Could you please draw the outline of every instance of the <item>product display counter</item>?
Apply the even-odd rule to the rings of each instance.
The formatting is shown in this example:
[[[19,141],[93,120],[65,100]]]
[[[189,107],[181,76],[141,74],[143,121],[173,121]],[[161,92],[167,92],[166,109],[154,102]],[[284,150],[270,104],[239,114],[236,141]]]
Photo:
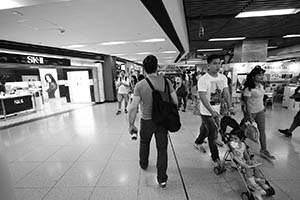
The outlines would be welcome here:
[[[0,96],[1,105],[0,110],[0,117],[6,119],[6,117],[13,115],[16,115],[25,111],[34,110],[33,95],[31,94],[25,94],[21,95],[4,95]]]

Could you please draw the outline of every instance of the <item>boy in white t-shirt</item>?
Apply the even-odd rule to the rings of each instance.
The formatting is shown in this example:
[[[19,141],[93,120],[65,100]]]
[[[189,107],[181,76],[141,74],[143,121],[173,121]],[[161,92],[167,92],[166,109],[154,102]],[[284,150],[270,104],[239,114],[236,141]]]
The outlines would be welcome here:
[[[220,99],[224,97],[230,111],[233,111],[231,105],[229,92],[228,90],[227,79],[225,75],[219,73],[221,66],[221,61],[220,56],[216,55],[212,55],[207,58],[208,66],[208,73],[202,76],[198,81],[198,91],[200,99],[200,112],[203,125],[204,128],[201,131],[196,141],[196,145],[201,145],[206,137],[208,137],[209,148],[211,153],[212,160],[218,165],[220,164],[220,161],[218,149],[216,145],[217,133],[216,121],[220,115]]]
[[[118,110],[116,114],[117,115],[121,114],[121,108],[122,102],[124,99],[125,105],[125,107],[124,112],[127,113],[127,107],[129,99],[130,84],[129,79],[126,75],[125,77],[125,72],[123,69],[120,73],[120,77],[118,78],[116,83],[117,93],[118,106]]]

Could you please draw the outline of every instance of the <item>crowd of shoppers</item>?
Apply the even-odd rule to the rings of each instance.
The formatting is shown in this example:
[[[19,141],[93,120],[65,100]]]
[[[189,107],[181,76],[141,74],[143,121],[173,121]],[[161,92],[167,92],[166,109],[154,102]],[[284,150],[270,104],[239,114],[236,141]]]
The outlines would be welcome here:
[[[220,73],[221,67],[221,57],[217,55],[212,55],[207,58],[208,66],[208,71],[204,74],[189,74],[187,79],[185,74],[175,77],[167,82],[171,93],[172,101],[176,103],[179,110],[183,102],[183,113],[186,109],[187,105],[187,100],[189,93],[192,100],[197,106],[198,96],[199,100],[200,115],[202,120],[199,135],[195,141],[195,145],[200,151],[207,152],[202,145],[208,137],[208,143],[212,159],[216,166],[220,166],[220,159],[217,145],[218,127],[217,125],[221,116],[221,103],[225,104],[229,112],[233,112],[231,80],[228,77],[227,71],[224,74]],[[139,158],[139,162],[141,169],[147,170],[151,139],[154,133],[158,155],[157,153],[157,180],[161,188],[165,187],[168,179],[167,173],[168,159],[167,153],[168,145],[167,131],[164,127],[156,125],[152,120],[152,91],[144,77],[138,76],[138,82],[134,84],[132,103],[129,110],[129,132],[135,132],[139,129],[135,126],[135,121],[138,109],[140,103],[142,108],[139,132],[140,137]],[[241,124],[247,121],[256,123],[259,131],[260,152],[260,156],[269,160],[275,159],[275,156],[270,153],[267,147],[266,133],[265,128],[266,121],[264,99],[265,92],[263,84],[265,70],[259,66],[255,66],[247,76],[246,80],[242,89],[241,102],[243,117]],[[146,78],[148,78],[157,90],[164,91],[165,86],[164,81],[164,76],[157,73],[158,62],[156,56],[150,55],[143,60],[143,66],[146,73]],[[290,137],[292,133],[300,124],[300,109],[294,119],[289,129],[278,129],[284,135]],[[300,92],[300,87],[298,87],[295,93]],[[121,83],[116,85],[122,85]]]

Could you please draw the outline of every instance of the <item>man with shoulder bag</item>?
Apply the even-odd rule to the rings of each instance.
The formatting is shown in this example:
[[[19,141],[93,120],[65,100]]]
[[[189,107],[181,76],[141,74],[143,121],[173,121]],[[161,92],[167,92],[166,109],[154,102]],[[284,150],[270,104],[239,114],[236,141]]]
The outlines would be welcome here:
[[[129,111],[129,134],[137,130],[136,126],[134,125],[136,117],[138,105],[141,103],[141,110],[140,135],[139,160],[140,167],[145,170],[147,169],[149,161],[150,144],[153,133],[156,141],[157,155],[157,161],[156,165],[157,171],[157,180],[160,187],[162,188],[166,187],[168,176],[167,177],[168,155],[167,151],[168,147],[168,129],[162,125],[154,122],[155,121],[152,117],[153,100],[152,93],[152,89],[148,81],[150,81],[151,85],[158,91],[164,92],[166,87],[167,87],[171,99],[174,104],[178,105],[176,93],[170,81],[166,79],[162,76],[157,75],[158,61],[156,57],[152,55],[148,55],[143,61],[143,67],[147,75],[147,78],[137,83],[134,89],[133,100],[130,106]]]

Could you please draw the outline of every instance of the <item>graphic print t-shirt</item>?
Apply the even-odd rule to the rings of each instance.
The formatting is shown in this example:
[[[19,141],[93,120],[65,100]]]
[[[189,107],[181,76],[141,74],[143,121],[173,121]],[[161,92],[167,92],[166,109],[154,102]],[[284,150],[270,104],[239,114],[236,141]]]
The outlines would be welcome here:
[[[226,76],[222,74],[218,74],[218,76],[217,77],[213,77],[207,73],[198,79],[198,92],[206,92],[206,96],[213,110],[214,110],[219,113],[220,113],[220,99],[224,88],[228,87],[227,80]],[[200,100],[200,112],[202,115],[206,115],[211,116],[211,114],[206,108]]]

